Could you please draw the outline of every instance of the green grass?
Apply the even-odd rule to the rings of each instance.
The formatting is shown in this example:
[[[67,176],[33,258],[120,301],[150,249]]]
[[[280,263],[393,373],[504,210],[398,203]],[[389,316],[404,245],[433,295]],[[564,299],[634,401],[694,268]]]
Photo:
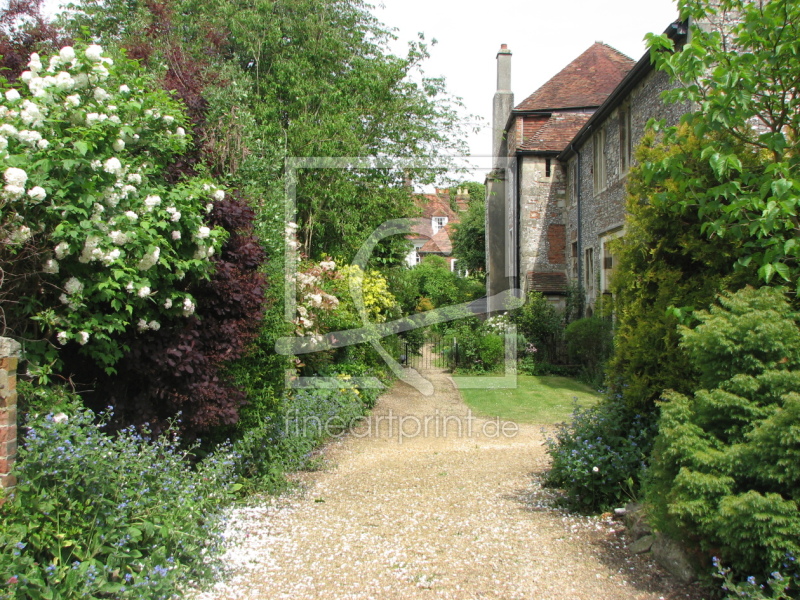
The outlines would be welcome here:
[[[570,378],[555,376],[541,376],[519,375],[517,379],[517,387],[513,389],[462,389],[460,392],[465,402],[476,415],[522,423],[553,424],[568,420],[574,408],[576,397],[580,406],[587,407],[596,403],[602,398],[589,387]]]

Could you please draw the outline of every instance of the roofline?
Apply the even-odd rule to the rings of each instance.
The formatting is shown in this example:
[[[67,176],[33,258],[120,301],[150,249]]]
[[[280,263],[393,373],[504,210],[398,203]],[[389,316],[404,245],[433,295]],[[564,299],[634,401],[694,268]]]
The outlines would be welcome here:
[[[619,106],[637,84],[641,82],[654,68],[649,49],[640,59],[600,107],[594,113],[563,151],[559,154],[558,159],[564,163],[575,154],[574,148],[583,146],[591,134],[594,127],[597,123],[606,119],[614,109]],[[688,29],[687,21],[676,20],[668,26],[664,32],[671,39],[677,41],[685,41]]]
[[[552,157],[557,158],[562,151],[558,150],[541,150],[523,149],[519,149],[514,153],[518,156],[539,156]]]
[[[580,106],[564,107],[542,108],[532,109],[526,110],[512,109],[511,114],[517,116],[549,116],[553,113],[562,112],[572,112],[580,110],[596,110],[600,105],[582,105]]]

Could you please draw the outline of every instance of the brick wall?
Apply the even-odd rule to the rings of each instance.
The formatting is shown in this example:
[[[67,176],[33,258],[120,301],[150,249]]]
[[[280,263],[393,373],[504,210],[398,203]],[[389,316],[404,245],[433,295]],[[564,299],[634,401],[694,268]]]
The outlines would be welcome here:
[[[548,228],[548,262],[556,264],[565,264],[566,260],[565,256],[566,252],[566,228],[564,224],[550,224]]]
[[[0,487],[7,489],[12,488],[16,483],[14,477],[10,472],[16,455],[17,445],[17,418],[16,411],[17,405],[16,374],[20,345],[12,339],[0,337]]]

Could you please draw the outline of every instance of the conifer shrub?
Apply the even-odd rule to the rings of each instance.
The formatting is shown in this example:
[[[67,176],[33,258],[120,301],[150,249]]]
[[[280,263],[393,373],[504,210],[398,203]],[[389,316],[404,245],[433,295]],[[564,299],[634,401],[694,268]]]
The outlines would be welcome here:
[[[681,327],[681,345],[699,371],[699,388],[691,395],[670,391],[664,393],[647,494],[657,526],[709,555],[715,555],[741,576],[754,575],[763,578],[780,569],[787,556],[800,556],[800,370],[800,335],[795,314],[779,289],[767,288],[747,288],[720,296],[719,305],[697,313],[700,324],[694,329]]]

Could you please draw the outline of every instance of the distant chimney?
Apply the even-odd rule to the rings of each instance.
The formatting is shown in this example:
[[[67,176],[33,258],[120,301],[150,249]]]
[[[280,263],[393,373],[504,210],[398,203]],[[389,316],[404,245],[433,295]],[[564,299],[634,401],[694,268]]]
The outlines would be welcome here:
[[[493,144],[492,151],[494,157],[507,154],[504,143],[504,129],[513,108],[513,93],[511,89],[511,53],[506,44],[502,44],[497,54],[497,86],[493,103]]]

